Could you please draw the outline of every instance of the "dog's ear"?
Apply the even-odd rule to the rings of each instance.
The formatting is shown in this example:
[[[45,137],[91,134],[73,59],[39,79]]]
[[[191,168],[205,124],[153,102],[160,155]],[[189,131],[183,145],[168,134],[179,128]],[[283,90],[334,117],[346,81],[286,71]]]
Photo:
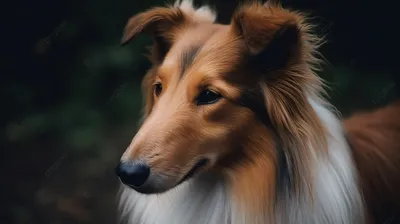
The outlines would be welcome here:
[[[242,42],[250,64],[246,67],[249,73],[256,73],[260,75],[259,83],[263,94],[268,117],[280,136],[285,154],[292,177],[293,189],[302,190],[312,190],[310,185],[307,189],[303,189],[302,180],[307,179],[306,183],[311,183],[311,158],[318,152],[326,151],[327,145],[324,135],[325,129],[309,101],[309,97],[319,99],[323,84],[319,77],[314,74],[312,70],[314,65],[320,61],[315,57],[319,39],[311,33],[312,25],[306,23],[304,15],[287,10],[276,4],[272,3],[265,5],[258,3],[251,3],[242,7],[234,14],[231,24],[231,33]],[[313,134],[318,132],[320,135]]]
[[[185,22],[186,18],[184,13],[177,7],[166,8],[158,7],[159,8],[154,8],[136,15],[130,18],[126,25],[121,43],[123,45],[127,44],[131,40],[135,37],[142,33],[148,34],[152,36],[154,40],[154,45],[152,49],[152,57],[155,61],[152,62],[158,62],[162,61],[166,54],[169,50],[173,43],[176,33],[182,26]]]
[[[298,19],[295,14],[289,12],[281,8],[277,5],[263,5],[259,3],[251,3],[251,4],[243,6],[234,13],[231,25],[231,30],[235,36],[237,36],[243,40],[248,50],[249,55],[258,62],[254,64],[261,65],[268,70],[284,66],[288,61],[291,55],[294,54],[299,45],[300,40],[300,36],[298,24]]]

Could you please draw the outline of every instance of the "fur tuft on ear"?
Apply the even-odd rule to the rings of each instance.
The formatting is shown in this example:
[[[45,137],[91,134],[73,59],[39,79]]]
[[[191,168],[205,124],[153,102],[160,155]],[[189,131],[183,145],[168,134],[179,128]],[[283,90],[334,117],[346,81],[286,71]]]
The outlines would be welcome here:
[[[234,14],[232,22],[232,28],[234,33],[239,36],[242,37],[251,54],[256,55],[262,52],[271,42],[276,40],[287,39],[286,44],[290,44],[299,38],[298,31],[297,20],[296,15],[283,10],[277,10],[274,8],[255,3],[251,3],[242,7]],[[285,47],[283,44],[281,47]]]
[[[128,21],[124,31],[123,37],[120,44],[126,44],[132,39],[138,35],[142,33],[156,34],[165,34],[173,28],[180,25],[184,22],[185,18],[183,12],[178,8],[154,8],[145,12],[139,14],[130,18]]]
[[[238,8],[234,14],[231,23],[231,32],[243,41],[247,48],[250,56],[257,56],[258,60],[263,60],[264,63],[268,62],[265,67],[272,66],[282,67],[289,63],[294,64],[298,64],[302,63],[307,65],[311,70],[316,70],[320,68],[321,60],[321,56],[317,49],[324,43],[324,39],[313,34],[314,25],[310,24],[306,14],[284,9],[281,5],[278,0],[268,0],[264,5],[258,0],[254,0]]]
[[[163,61],[163,59],[171,47],[176,37],[177,33],[185,23],[187,19],[184,13],[178,8],[173,8],[159,7],[148,10],[130,18],[125,28],[123,36],[121,43],[123,45],[127,44],[131,40],[138,35],[142,33],[146,33],[151,35],[154,41],[154,45],[150,48],[151,52],[150,58],[153,63],[157,64]]]

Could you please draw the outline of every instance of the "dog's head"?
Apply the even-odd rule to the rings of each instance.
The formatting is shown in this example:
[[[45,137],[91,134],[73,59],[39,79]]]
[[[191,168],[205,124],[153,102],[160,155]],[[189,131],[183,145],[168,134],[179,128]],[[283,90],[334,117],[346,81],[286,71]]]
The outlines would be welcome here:
[[[122,182],[143,193],[159,193],[173,188],[190,177],[199,173],[216,171],[228,174],[232,171],[238,172],[246,163],[260,164],[269,178],[275,179],[278,165],[278,139],[285,138],[292,139],[308,137],[311,142],[314,138],[307,128],[319,129],[318,121],[312,118],[313,112],[307,100],[308,96],[319,93],[321,89],[321,80],[310,71],[315,60],[315,40],[308,32],[309,27],[304,24],[304,18],[299,14],[283,9],[278,5],[264,5],[257,3],[243,6],[236,11],[229,25],[215,24],[216,14],[207,7],[196,9],[185,1],[170,7],[150,9],[131,18],[126,26],[122,41],[124,45],[141,33],[149,34],[154,41],[150,54],[150,59],[153,65],[145,77],[143,83],[143,92],[145,97],[144,122],[124,154],[118,167],[118,172]],[[289,159],[292,168],[301,171],[296,165],[304,164],[305,153],[301,142],[285,141],[288,145],[293,144],[296,149],[284,153]]]

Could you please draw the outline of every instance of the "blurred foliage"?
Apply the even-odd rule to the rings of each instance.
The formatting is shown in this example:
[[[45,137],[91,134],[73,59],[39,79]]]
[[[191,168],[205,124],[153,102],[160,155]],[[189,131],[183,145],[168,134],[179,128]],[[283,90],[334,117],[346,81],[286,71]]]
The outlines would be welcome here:
[[[2,223],[114,223],[116,180],[113,174],[113,167],[135,132],[141,109],[140,81],[150,64],[143,55],[146,51],[145,47],[151,43],[149,39],[142,35],[126,47],[120,47],[119,42],[126,20],[135,13],[156,5],[162,5],[164,0],[131,1],[126,0],[112,1],[96,0],[55,2],[46,0],[42,1],[14,1],[7,8],[8,22],[5,26],[10,35],[5,35],[4,58],[4,69],[1,84],[3,108],[0,120],[2,136],[2,174],[6,182],[1,196],[5,213]],[[342,1],[288,0],[283,2],[287,7],[309,11],[316,17],[312,20],[320,25],[316,32],[327,37],[328,42],[321,50],[329,62],[324,71],[319,73],[330,85],[330,101],[346,115],[355,110],[371,108],[386,104],[399,95],[399,79],[394,55],[395,34],[386,35],[375,30],[390,28],[389,5],[381,13],[375,1],[353,1],[344,6]],[[208,0],[220,11],[218,20],[228,24],[232,12],[239,1],[221,0]]]

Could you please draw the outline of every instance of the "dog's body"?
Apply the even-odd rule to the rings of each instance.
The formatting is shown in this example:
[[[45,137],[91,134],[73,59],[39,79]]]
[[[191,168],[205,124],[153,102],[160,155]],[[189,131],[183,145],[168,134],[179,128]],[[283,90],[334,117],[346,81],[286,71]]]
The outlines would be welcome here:
[[[358,174],[361,180],[360,184],[365,199],[367,211],[372,223],[381,223],[388,224],[400,223],[400,140],[400,102],[398,101],[390,105],[375,111],[356,114],[349,118],[344,120],[343,124],[348,136],[349,142],[353,149],[352,154],[354,159],[355,165],[358,169]]]
[[[216,16],[208,7],[194,9],[190,1],[185,1],[169,8],[155,8],[130,19],[122,42],[128,41],[143,31],[154,35],[155,44],[151,57],[153,67],[146,76],[143,83],[146,102],[144,123],[122,158],[122,162],[129,161],[129,170],[119,167],[121,180],[136,190],[123,186],[120,195],[121,219],[130,224],[189,223],[263,224],[268,223],[297,224],[347,224],[378,223],[382,220],[395,220],[399,211],[400,171],[400,119],[393,115],[400,115],[400,105],[396,104],[370,114],[353,116],[342,124],[332,107],[321,98],[322,83],[312,71],[313,67],[318,61],[315,56],[317,44],[302,16],[283,9],[278,5],[262,5],[257,3],[242,7],[235,15],[231,25],[213,24]],[[145,163],[146,179],[140,178],[130,171]],[[215,80],[207,85],[196,86],[208,80]],[[196,88],[208,89],[205,94]],[[190,99],[196,96],[194,106]],[[380,206],[386,206],[384,212]]]

